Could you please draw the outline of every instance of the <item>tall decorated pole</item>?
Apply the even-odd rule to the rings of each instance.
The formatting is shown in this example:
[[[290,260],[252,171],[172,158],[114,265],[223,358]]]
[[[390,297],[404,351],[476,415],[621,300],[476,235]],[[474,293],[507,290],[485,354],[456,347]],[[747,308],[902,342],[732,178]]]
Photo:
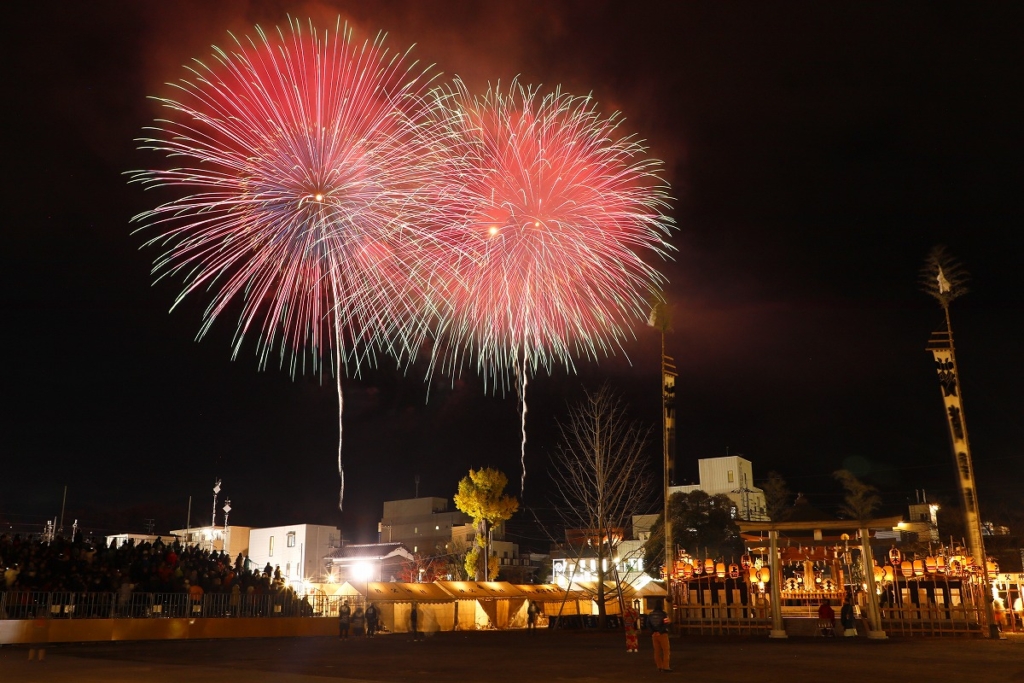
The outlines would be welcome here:
[[[661,332],[661,381],[662,403],[663,446],[664,504],[665,563],[666,583],[666,591],[670,598],[672,594],[671,587],[675,561],[674,544],[669,513],[670,487],[674,476],[675,412],[675,381],[677,374],[673,359],[665,354],[665,334],[670,329],[671,321],[665,302],[657,302],[652,309],[648,324]]]
[[[1000,635],[994,616],[990,585],[987,568],[987,557],[984,546],[976,486],[955,352],[949,309],[950,302],[966,292],[967,272],[948,253],[944,247],[938,246],[931,251],[922,270],[921,282],[924,289],[940,303],[945,316],[945,328],[933,331],[926,349],[933,354],[941,391],[951,444],[956,466],[964,513],[964,519],[971,555],[980,570],[990,637],[998,639]]]

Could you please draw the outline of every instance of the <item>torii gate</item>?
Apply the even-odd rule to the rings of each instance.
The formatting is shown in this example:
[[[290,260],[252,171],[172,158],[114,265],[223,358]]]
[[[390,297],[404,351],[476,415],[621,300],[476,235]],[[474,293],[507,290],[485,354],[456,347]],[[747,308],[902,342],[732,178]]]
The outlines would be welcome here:
[[[781,568],[778,546],[779,531],[857,531],[860,535],[868,598],[868,639],[886,639],[887,635],[882,629],[873,569],[873,560],[870,545],[870,528],[892,529],[904,520],[899,516],[860,521],[836,520],[778,522],[746,521],[737,521],[740,532],[768,532],[770,541],[771,577],[770,581],[772,624],[770,638],[786,638],[781,608],[781,590],[780,586]]]

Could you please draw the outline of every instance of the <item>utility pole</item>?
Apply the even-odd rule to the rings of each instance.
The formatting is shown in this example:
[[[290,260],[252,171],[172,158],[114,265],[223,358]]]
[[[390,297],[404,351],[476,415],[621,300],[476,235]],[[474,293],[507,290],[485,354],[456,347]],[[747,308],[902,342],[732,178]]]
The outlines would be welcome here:
[[[926,349],[932,353],[938,375],[952,449],[958,474],[958,480],[964,512],[964,520],[972,557],[980,572],[986,616],[990,637],[998,640],[1001,636],[994,617],[993,600],[987,567],[987,557],[984,546],[976,485],[963,405],[958,366],[956,362],[949,307],[951,302],[966,291],[967,272],[941,247],[936,247],[929,255],[922,273],[922,283],[926,291],[940,303],[945,316],[945,329],[933,332]]]

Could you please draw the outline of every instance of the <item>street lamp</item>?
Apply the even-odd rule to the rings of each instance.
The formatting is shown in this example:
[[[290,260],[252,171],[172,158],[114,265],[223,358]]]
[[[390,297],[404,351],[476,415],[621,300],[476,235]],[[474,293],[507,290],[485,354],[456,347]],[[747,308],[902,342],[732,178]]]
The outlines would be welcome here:
[[[229,528],[228,523],[228,519],[231,508],[230,498],[228,497],[225,504],[222,509],[224,512],[224,537],[222,550],[230,555],[228,541]]]
[[[213,490],[213,494],[212,516],[211,527],[216,527],[216,513],[217,499],[218,495],[221,490],[221,479],[217,478],[214,485]]]

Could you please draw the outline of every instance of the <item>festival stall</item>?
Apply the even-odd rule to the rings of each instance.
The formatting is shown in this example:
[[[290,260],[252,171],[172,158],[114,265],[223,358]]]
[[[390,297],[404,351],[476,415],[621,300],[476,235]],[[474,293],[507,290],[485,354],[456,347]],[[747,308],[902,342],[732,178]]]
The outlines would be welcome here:
[[[455,622],[455,605],[450,595],[435,583],[368,582],[366,594],[367,601],[374,604],[378,611],[380,621],[389,632],[411,632],[411,614],[414,607],[417,611],[417,630],[426,633],[453,630]]]

